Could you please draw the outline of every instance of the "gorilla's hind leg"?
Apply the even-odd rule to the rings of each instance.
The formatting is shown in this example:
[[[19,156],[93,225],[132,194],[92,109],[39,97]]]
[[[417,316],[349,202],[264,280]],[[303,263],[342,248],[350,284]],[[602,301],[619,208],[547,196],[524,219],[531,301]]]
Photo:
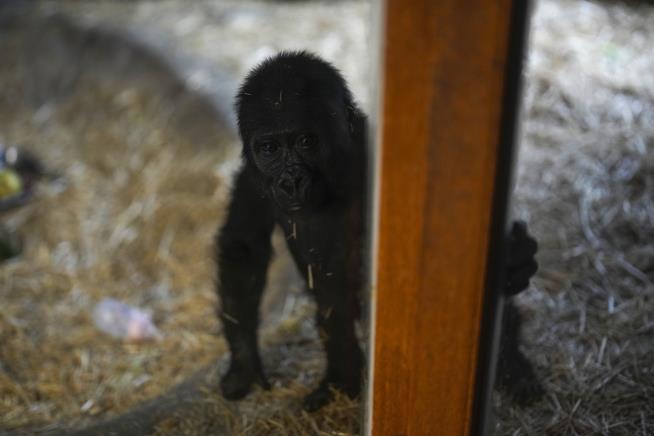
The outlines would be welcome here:
[[[364,366],[364,356],[357,339],[355,332],[355,320],[358,314],[358,302],[354,295],[338,295],[336,290],[321,290],[317,294],[318,311],[316,317],[318,329],[326,351],[327,359],[327,368],[325,376],[318,387],[304,399],[304,408],[308,411],[315,411],[332,400],[333,396],[332,389],[336,389],[352,398],[357,397],[360,391]]]
[[[502,333],[497,373],[497,384],[500,389],[507,393],[519,404],[526,405],[538,400],[544,395],[544,390],[537,377],[531,364],[524,355],[519,348],[522,319],[518,309],[513,302],[508,301],[505,306],[505,313],[503,318]]]

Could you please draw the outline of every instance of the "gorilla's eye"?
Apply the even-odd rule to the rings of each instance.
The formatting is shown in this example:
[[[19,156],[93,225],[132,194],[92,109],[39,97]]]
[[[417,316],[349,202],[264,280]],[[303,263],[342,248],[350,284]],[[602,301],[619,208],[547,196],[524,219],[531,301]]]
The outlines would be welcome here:
[[[259,147],[259,151],[264,154],[267,155],[272,155],[278,150],[279,146],[276,142],[268,142],[262,143]]]
[[[316,139],[315,136],[306,134],[307,135],[300,135],[298,138],[297,143],[298,147],[302,148],[303,149],[309,149],[313,147],[316,143]]]

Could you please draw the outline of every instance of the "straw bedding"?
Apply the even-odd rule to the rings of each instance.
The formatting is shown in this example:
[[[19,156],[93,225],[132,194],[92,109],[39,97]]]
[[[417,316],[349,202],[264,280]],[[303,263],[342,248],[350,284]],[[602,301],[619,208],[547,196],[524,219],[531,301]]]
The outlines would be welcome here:
[[[109,81],[96,72],[76,76],[74,90],[44,106],[23,99],[24,74],[7,63],[0,63],[0,136],[3,141],[27,144],[65,178],[42,186],[35,201],[24,209],[0,216],[3,225],[23,237],[23,254],[0,268],[0,429],[61,423],[47,428],[54,433],[64,424],[85,425],[125,413],[138,421],[152,410],[159,414],[147,431],[157,434],[354,434],[360,427],[360,404],[343,398],[311,416],[300,411],[300,401],[322,371],[322,354],[311,321],[312,309],[288,264],[280,234],[274,241],[281,253],[273,266],[262,339],[265,365],[275,386],[271,392],[257,392],[241,403],[224,403],[215,387],[226,349],[214,313],[212,236],[224,213],[231,173],[237,164],[234,134],[215,132],[207,122],[198,134],[217,139],[200,144],[197,132],[184,128],[185,116],[174,109],[196,89],[209,93],[202,83],[180,93],[159,93],[141,80]],[[535,364],[547,392],[544,400],[520,409],[496,394],[497,434],[645,435],[654,433],[654,110],[654,7],[636,3],[546,0],[537,4],[532,27],[520,155],[513,206],[516,216],[526,219],[540,242],[540,270],[531,288],[517,299],[527,318],[524,350]],[[277,3],[199,2],[192,8],[175,1],[136,2],[66,2],[45,4],[77,19],[144,32],[144,40],[159,35],[177,57],[182,50],[197,61],[194,80],[208,69],[224,67],[235,80],[262,54],[302,43],[338,63],[364,102],[367,73],[365,39],[369,9],[365,3]],[[155,323],[165,335],[160,342],[128,345],[100,334],[91,323],[92,306],[107,295],[153,311]],[[291,13],[301,18],[285,39],[272,31]],[[201,101],[191,105],[190,113],[207,112]],[[161,395],[190,377],[166,399]],[[230,42],[224,50],[216,49],[215,40]],[[19,47],[10,43],[4,52],[17,54]],[[131,427],[133,435],[146,427]],[[231,30],[240,38],[227,39]]]
[[[517,409],[498,399],[499,429],[500,434],[575,434],[645,435],[654,433],[654,284],[654,75],[654,53],[649,42],[654,36],[654,9],[647,5],[617,3],[568,2],[541,2],[536,11],[532,36],[519,171],[514,202],[517,214],[527,219],[541,244],[540,271],[532,289],[518,298],[529,319],[525,336],[527,353],[538,366],[547,392],[545,400],[526,409]]]

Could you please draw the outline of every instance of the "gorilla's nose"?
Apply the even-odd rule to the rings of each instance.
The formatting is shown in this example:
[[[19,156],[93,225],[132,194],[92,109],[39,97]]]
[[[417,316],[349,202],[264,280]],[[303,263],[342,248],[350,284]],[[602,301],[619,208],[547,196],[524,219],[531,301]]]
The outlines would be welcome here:
[[[303,195],[303,193],[306,183],[306,178],[303,174],[296,171],[289,171],[282,176],[278,184],[280,191],[282,192],[290,198],[297,198]]]
[[[288,177],[284,178],[280,181],[279,186],[280,190],[289,197],[294,198],[299,192],[300,186],[302,182],[302,178],[298,176]]]

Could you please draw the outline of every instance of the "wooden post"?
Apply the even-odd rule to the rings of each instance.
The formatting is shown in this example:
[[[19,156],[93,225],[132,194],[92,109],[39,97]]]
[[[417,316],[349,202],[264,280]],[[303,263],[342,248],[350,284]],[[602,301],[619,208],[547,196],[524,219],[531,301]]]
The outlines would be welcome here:
[[[482,432],[485,401],[492,377],[488,365],[479,365],[480,360],[487,363],[493,347],[493,320],[499,307],[497,294],[490,288],[499,286],[500,239],[504,226],[521,55],[526,6],[523,0],[386,0],[382,40],[381,118],[379,122],[380,149],[375,270],[374,274],[371,394],[368,428],[375,435],[463,435]]]

